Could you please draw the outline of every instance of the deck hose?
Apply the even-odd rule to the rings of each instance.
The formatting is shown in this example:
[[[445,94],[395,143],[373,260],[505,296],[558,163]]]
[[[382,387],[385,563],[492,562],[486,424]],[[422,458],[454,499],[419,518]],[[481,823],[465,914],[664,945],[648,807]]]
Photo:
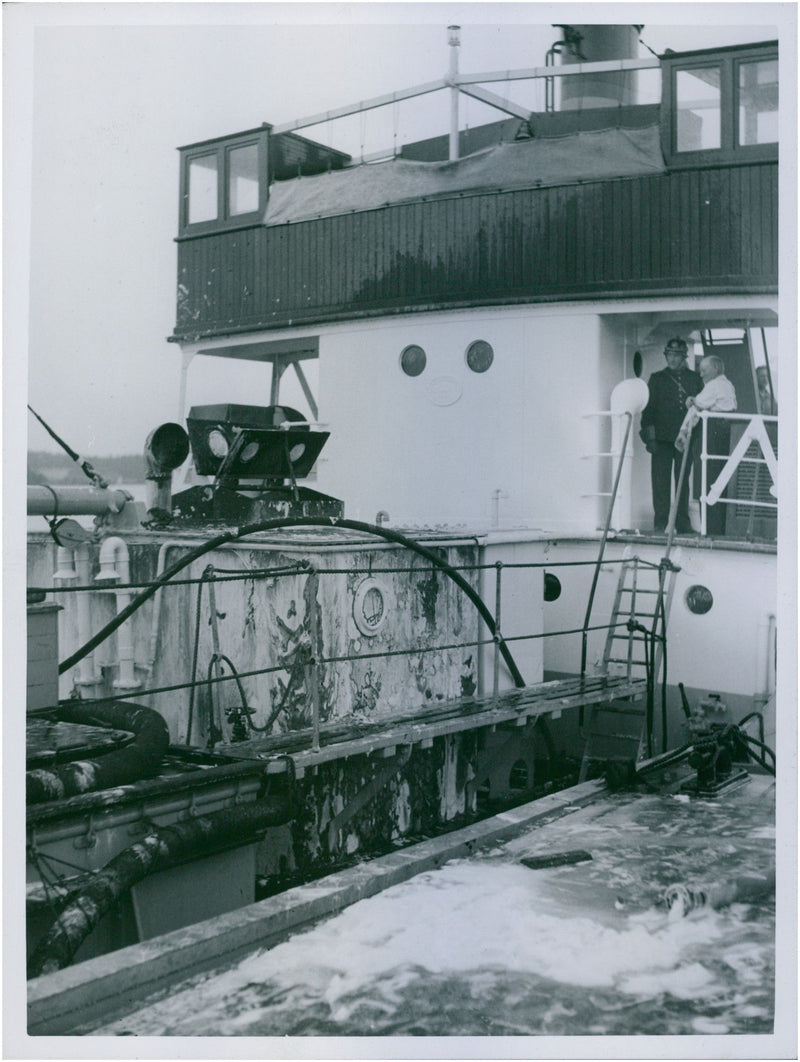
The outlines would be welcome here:
[[[39,768],[26,772],[26,802],[30,805],[124,784],[154,775],[158,770],[169,745],[169,732],[166,722],[158,712],[145,706],[122,702],[94,705],[82,705],[78,702],[64,702],[58,708],[56,718],[61,721],[87,725],[98,725],[132,732],[135,740],[123,748],[108,752],[91,760],[77,760],[49,768]]]
[[[257,533],[294,527],[316,527],[351,530],[376,536],[403,546],[427,560],[451,579],[471,600],[492,635],[496,636],[496,627],[493,616],[477,592],[457,570],[444,561],[433,551],[399,532],[364,522],[335,517],[295,517],[266,520],[218,535],[191,549],[140,593],[91,639],[58,666],[59,674],[63,674],[100,644],[163,585],[198,558],[224,545]],[[525,682],[504,640],[499,638],[498,647],[517,687],[523,687]]]
[[[219,851],[233,843],[238,846],[252,842],[268,828],[285,824],[292,816],[291,789],[284,793],[166,826],[154,826],[146,836],[111,859],[68,904],[36,947],[28,962],[28,977],[36,977],[62,969],[70,964],[78,948],[101,919],[133,885],[149,875],[173,865]]]

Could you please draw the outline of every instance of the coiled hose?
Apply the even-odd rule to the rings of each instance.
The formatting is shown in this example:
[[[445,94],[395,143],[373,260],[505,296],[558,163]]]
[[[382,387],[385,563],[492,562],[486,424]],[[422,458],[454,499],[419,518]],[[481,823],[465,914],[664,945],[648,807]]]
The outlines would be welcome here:
[[[60,704],[56,717],[59,721],[90,725],[99,725],[132,732],[135,740],[123,748],[111,751],[95,759],[78,760],[49,768],[34,769],[26,772],[26,802],[31,805],[124,784],[154,775],[158,770],[169,745],[169,732],[166,722],[160,714],[151,708],[124,702],[84,706],[77,702]]]
[[[67,905],[34,950],[28,962],[28,977],[35,977],[62,969],[70,964],[78,948],[101,919],[134,884],[151,874],[185,860],[197,858],[225,847],[233,840],[237,846],[253,842],[265,829],[287,823],[292,815],[291,792],[291,787],[287,792],[166,826],[154,826],[146,836],[111,859]]]

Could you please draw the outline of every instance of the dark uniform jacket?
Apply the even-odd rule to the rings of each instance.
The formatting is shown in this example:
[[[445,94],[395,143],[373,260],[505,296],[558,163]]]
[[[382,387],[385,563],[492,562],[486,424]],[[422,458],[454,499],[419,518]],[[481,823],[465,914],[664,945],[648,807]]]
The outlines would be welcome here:
[[[648,438],[661,442],[674,443],[687,411],[686,401],[688,397],[697,395],[703,386],[701,378],[697,372],[684,368],[675,374],[667,368],[651,374],[648,382],[649,394],[649,401],[642,414],[641,421],[641,433],[643,438]],[[654,433],[648,429],[654,429]]]

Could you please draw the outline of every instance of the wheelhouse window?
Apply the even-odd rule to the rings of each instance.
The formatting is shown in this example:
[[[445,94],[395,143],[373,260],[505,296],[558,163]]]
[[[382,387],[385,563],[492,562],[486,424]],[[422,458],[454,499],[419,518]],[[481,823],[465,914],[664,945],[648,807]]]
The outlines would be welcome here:
[[[751,62],[741,62],[738,67],[738,144],[744,146],[757,144],[776,143],[778,139],[778,65],[776,59]]]
[[[253,143],[243,146],[230,149],[228,155],[228,194],[229,212],[232,217],[257,211],[259,206],[259,158],[258,145]]]
[[[777,44],[771,43],[669,55],[662,58],[662,143],[665,159],[670,166],[746,162],[777,157],[778,127],[778,67]]]
[[[721,110],[720,67],[714,66],[688,70],[676,70],[675,89],[676,111],[676,151],[691,151],[720,148],[721,142]]]
[[[257,130],[182,148],[180,237],[186,237],[234,228],[259,222],[266,207],[267,195],[267,153],[269,125]]]
[[[192,224],[214,220],[217,216],[218,200],[218,178],[216,153],[191,159],[189,163],[188,216],[188,223]]]

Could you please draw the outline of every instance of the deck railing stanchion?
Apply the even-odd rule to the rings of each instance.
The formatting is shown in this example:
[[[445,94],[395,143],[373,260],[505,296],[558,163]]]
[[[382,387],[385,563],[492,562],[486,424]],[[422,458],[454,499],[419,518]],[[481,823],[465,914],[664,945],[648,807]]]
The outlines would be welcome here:
[[[500,645],[502,641],[501,626],[501,603],[502,599],[501,580],[503,561],[497,561],[495,565],[496,571],[495,604],[494,656],[493,661],[493,700],[497,700],[499,689],[499,679]]]
[[[312,750],[317,752],[320,748],[320,691],[319,684],[320,680],[318,655],[319,649],[318,594],[319,578],[317,570],[311,567],[308,577],[309,634],[311,644],[309,661],[306,667],[306,687],[311,696],[312,716]]]
[[[215,572],[213,566],[209,565],[206,570],[209,599],[210,620],[212,639],[212,661],[215,679],[222,679],[222,672],[219,641],[218,619],[219,615],[217,609],[214,582]],[[222,710],[220,704],[220,693],[219,682],[214,682],[211,688],[211,716],[208,743],[208,747],[213,748],[215,744],[223,739]]]

